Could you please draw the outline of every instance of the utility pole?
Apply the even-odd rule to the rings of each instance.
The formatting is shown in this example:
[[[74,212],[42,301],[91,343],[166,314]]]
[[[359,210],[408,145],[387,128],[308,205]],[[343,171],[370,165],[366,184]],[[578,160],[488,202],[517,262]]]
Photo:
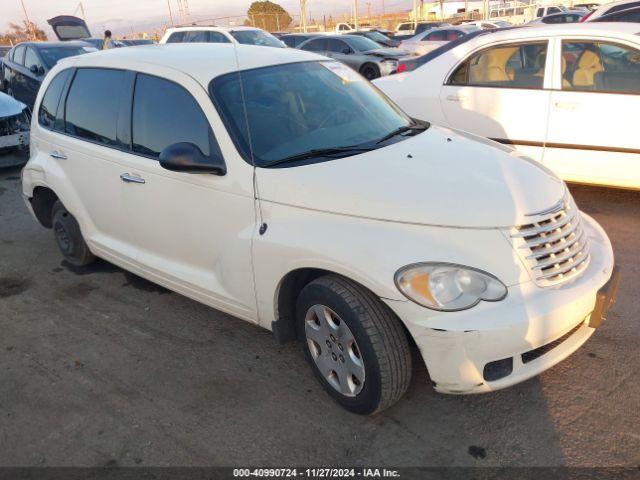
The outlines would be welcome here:
[[[26,19],[27,25],[27,33],[29,37],[31,40],[35,40],[35,37],[31,23],[23,0],[20,0],[23,11]]]
[[[354,26],[355,30],[358,30],[358,11],[357,0],[353,0],[354,21]]]
[[[417,28],[417,17],[418,13],[417,0],[413,0],[413,7],[414,25],[414,32]]]
[[[171,0],[167,0],[168,9],[170,18],[171,26],[174,26],[174,22],[172,14],[171,6],[170,1],[171,3]]]
[[[307,31],[307,19],[306,4],[307,0],[300,0],[300,30],[306,33]]]

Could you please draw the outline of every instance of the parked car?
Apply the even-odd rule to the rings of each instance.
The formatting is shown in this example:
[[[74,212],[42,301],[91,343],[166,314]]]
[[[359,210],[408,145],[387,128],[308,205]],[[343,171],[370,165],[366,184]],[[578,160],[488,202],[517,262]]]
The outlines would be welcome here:
[[[640,39],[637,25],[618,23],[614,24],[592,23],[586,24],[532,28],[517,28],[480,35],[447,51],[412,71],[379,81],[375,84],[412,116],[480,135],[514,147],[519,151],[546,165],[565,180],[618,187],[640,188],[640,139],[631,112],[640,111]]]
[[[102,50],[104,46],[104,38],[92,37],[91,33],[86,23],[83,19],[74,16],[66,15],[62,15],[47,20],[59,41],[83,41],[89,44],[98,50]],[[119,48],[125,46],[120,40],[112,39],[109,43],[109,48]]]
[[[449,42],[479,30],[481,29],[474,25],[459,25],[461,26],[440,27],[418,34],[408,40],[401,41],[400,48],[415,55],[423,55]]]
[[[574,11],[551,14],[543,17],[537,18],[528,23],[529,26],[545,25],[550,24],[578,23],[580,23],[581,19],[588,14],[588,11],[584,11],[572,10]]]
[[[60,59],[96,51],[96,49],[86,42],[79,42],[69,41],[67,42],[24,42],[14,46],[4,58],[3,73],[6,90],[8,94],[28,106],[33,107],[36,96],[42,82],[47,73]]]
[[[24,104],[3,93],[0,93],[0,168],[12,167],[24,164],[28,160],[29,142],[29,132],[30,116],[28,107]]]
[[[156,43],[152,40],[148,39],[120,39],[119,42],[123,44],[123,46],[131,46],[152,45]]]
[[[622,0],[619,1],[608,3],[597,8],[593,11],[583,17],[582,22],[590,22],[595,20],[602,16],[614,13],[631,8],[640,7],[640,0]]]
[[[593,20],[593,22],[619,22],[636,23],[640,23],[640,7],[634,7],[625,9],[614,12],[600,16]]]
[[[322,35],[317,33],[294,33],[292,34],[288,34],[281,37],[280,40],[285,43],[286,46],[290,48],[296,48],[306,41],[312,38]]]
[[[385,35],[377,31],[373,30],[371,31],[358,31],[350,32],[350,35],[356,35],[365,37],[375,42],[384,47],[393,48],[398,47],[401,42]]]
[[[161,44],[170,43],[231,43],[284,48],[285,44],[269,33],[258,28],[238,26],[239,27],[221,27],[192,26],[188,27],[182,27],[168,28],[159,43]]]
[[[3,74],[3,65],[4,57],[9,51],[12,47],[10,46],[6,46],[0,45],[0,92],[3,92],[5,89]]]
[[[150,49],[116,49],[63,62],[48,75],[36,104],[37,119],[32,122],[33,151],[23,174],[23,194],[36,219],[52,230],[65,261],[77,266],[87,265],[97,256],[184,295],[272,331],[279,342],[297,339],[316,377],[333,398],[350,411],[362,414],[379,412],[402,398],[412,375],[410,341],[417,343],[436,390],[451,394],[486,392],[510,386],[548,369],[574,352],[593,334],[614,297],[616,280],[612,247],[603,229],[589,216],[580,212],[563,182],[546,169],[506,148],[472,136],[411,119],[355,72],[340,63],[305,51],[241,46],[233,50],[220,45],[165,45]]]
[[[585,8],[589,11],[592,11],[599,7],[600,7],[601,3],[581,3],[579,4],[574,4],[574,8]]]
[[[491,30],[505,28],[509,28],[513,26],[510,22],[501,20],[493,21],[495,20],[481,20],[475,21],[466,22],[462,25],[472,25],[484,30]]]
[[[536,10],[535,14],[535,18],[541,18],[552,14],[569,12],[570,10],[569,8],[563,5],[548,5],[546,6],[539,6]]]
[[[451,25],[446,22],[431,22],[419,21],[417,22],[402,22],[397,25],[396,30],[396,36],[408,36],[407,38],[432,29]]]
[[[408,54],[404,51],[394,48],[384,48],[377,43],[367,38],[354,35],[331,35],[311,39],[301,44],[298,48],[307,51],[315,52],[337,60],[347,65],[357,71],[363,76],[369,80],[393,73],[397,68],[398,60]]]
[[[348,34],[355,31],[360,30],[365,30],[365,31],[374,29],[379,28],[367,23],[358,23],[357,28],[354,23],[349,23],[344,22],[336,24],[334,31],[335,34],[342,34],[346,33]]]

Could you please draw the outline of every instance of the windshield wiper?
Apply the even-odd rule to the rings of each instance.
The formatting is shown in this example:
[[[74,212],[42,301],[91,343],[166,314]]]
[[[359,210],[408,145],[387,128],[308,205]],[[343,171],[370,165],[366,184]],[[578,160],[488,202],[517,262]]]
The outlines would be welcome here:
[[[376,142],[378,144],[382,143],[398,135],[411,131],[420,132],[425,130],[428,128],[428,124],[423,124],[417,123],[419,124],[414,124],[400,127],[392,131],[388,134],[383,137]]]
[[[319,149],[313,149],[305,152],[269,162],[261,167],[268,168],[274,166],[297,161],[315,158],[318,158],[335,155],[343,153],[358,152],[365,152],[373,150],[374,148],[370,146],[366,147],[362,146],[347,146],[343,147],[339,147]]]

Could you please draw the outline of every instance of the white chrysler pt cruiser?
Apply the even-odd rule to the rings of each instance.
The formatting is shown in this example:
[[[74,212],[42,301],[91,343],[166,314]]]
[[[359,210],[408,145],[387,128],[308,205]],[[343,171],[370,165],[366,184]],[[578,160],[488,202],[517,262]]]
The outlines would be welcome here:
[[[601,226],[578,210],[564,183],[546,169],[496,143],[411,119],[355,72],[340,64],[308,52],[250,46],[201,44],[152,46],[99,52],[61,62],[44,80],[34,110],[30,161],[23,171],[23,192],[28,206],[41,225],[51,229],[66,261],[82,266],[99,257],[191,298],[273,331],[278,342],[298,339],[317,378],[340,404],[355,413],[372,414],[388,407],[402,397],[412,376],[410,343],[418,346],[436,391],[448,393],[490,392],[530,378],[566,358],[589,338],[614,299],[617,276],[611,245]]]

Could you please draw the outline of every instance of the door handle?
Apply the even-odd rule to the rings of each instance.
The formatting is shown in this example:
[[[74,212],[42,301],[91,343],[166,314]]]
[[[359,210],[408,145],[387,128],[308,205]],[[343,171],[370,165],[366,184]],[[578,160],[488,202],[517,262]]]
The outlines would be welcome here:
[[[555,106],[557,109],[568,110],[574,110],[579,107],[579,103],[569,102],[555,102]]]
[[[457,102],[465,101],[467,97],[456,95],[448,95],[446,98],[446,100],[450,101]]]
[[[144,179],[140,177],[132,175],[128,173],[124,173],[120,175],[121,180],[127,183],[133,183],[144,184],[146,183]]]
[[[50,156],[53,158],[58,159],[67,159],[67,156],[60,152],[56,150],[50,152]]]

